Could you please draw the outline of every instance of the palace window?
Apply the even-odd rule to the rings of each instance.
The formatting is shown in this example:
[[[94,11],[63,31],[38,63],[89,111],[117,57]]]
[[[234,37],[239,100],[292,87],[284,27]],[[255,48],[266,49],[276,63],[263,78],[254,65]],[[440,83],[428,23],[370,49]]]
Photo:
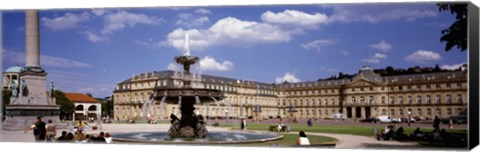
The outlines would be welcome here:
[[[446,86],[447,88],[451,88],[451,83],[447,83]]]
[[[369,87],[369,90],[372,91],[373,91],[373,87]]]
[[[441,109],[436,109],[437,113],[435,114],[440,115],[441,115],[442,111],[441,113]]]
[[[403,104],[403,97],[401,96],[399,96],[399,104]]]
[[[352,97],[351,99],[351,103],[353,103],[353,105],[356,101],[355,97]]]
[[[385,87],[382,86],[381,89],[383,92],[385,89]]]
[[[395,115],[395,110],[394,109],[390,109],[390,115],[393,116]]]
[[[431,116],[431,109],[429,108],[427,108],[427,115],[430,116]]]
[[[408,104],[412,104],[413,102],[412,97],[410,96],[406,97],[408,98],[407,101],[408,99]]]
[[[435,84],[435,88],[438,89],[440,89],[440,84]]]
[[[447,94],[446,98],[446,102],[450,104],[451,102],[452,104],[451,95],[449,94]]]
[[[399,91],[400,90],[403,90],[403,87],[402,86],[398,86]]]
[[[426,99],[427,104],[431,104],[431,97],[432,96],[428,95],[427,94]]]
[[[355,92],[355,88],[351,88],[351,91],[354,92]]]
[[[328,99],[325,99],[325,106],[329,105],[328,104]]]
[[[426,85],[427,90],[428,89],[431,89],[431,85]]]
[[[364,90],[363,86],[362,88],[361,86],[360,91],[363,92]]]
[[[360,103],[364,104],[363,103],[365,102],[365,99],[362,95],[360,98]]]
[[[407,90],[412,90],[412,86],[408,85],[410,86],[407,86]]]
[[[423,109],[419,108],[417,110],[417,115],[420,116],[422,115],[422,110]]]
[[[451,108],[447,108],[447,115],[451,116],[452,114],[452,109]]]
[[[421,104],[422,102],[421,96],[419,94],[417,97],[417,104]]]
[[[318,114],[321,115],[322,115],[322,114],[321,110],[318,110]]]
[[[369,100],[369,104],[373,104],[374,100],[374,97],[372,96],[370,96]]]
[[[387,112],[384,108],[382,111],[382,115],[386,115],[387,113]]]
[[[421,85],[416,85],[416,89],[419,90],[421,89]]]
[[[457,115],[461,115],[462,111],[462,108],[457,108],[457,112],[456,110],[457,114],[456,112]]]
[[[463,102],[462,95],[461,94],[457,94],[457,101],[458,103],[462,103]]]
[[[394,97],[390,97],[390,104],[394,104]]]
[[[399,109],[399,114],[402,115],[403,115],[403,109]]]
[[[462,86],[462,84],[460,83],[458,83],[456,84],[457,88],[461,88]]]
[[[332,105],[335,105],[335,99],[331,99],[332,101]]]
[[[385,100],[386,100],[384,96],[382,96],[381,99],[382,104],[385,104]]]
[[[440,95],[436,95],[436,104],[439,104],[441,102],[441,98]]]

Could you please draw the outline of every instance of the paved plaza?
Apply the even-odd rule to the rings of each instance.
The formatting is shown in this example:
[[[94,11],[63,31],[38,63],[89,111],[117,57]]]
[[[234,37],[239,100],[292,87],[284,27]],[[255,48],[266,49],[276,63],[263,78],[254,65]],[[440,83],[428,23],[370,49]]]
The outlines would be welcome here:
[[[433,149],[429,147],[421,147],[416,144],[417,143],[411,142],[385,141],[377,141],[375,138],[371,137],[352,135],[344,134],[322,133],[315,133],[307,132],[307,134],[312,135],[318,135],[332,137],[340,140],[334,148],[349,149],[367,148],[384,149],[405,149],[419,149],[417,148],[426,149]],[[89,134],[98,134],[100,131],[109,132],[113,134],[117,133],[136,132],[143,132],[166,131],[170,128],[170,124],[119,124],[113,123],[115,124],[103,124],[100,130],[93,130],[90,128],[88,128],[84,131]],[[23,131],[2,131],[0,135],[0,141],[5,142],[33,142],[34,140],[33,136],[31,132],[24,133]],[[210,131],[226,131],[230,129],[230,128],[213,127],[209,126],[206,128]],[[62,131],[66,131],[73,132],[73,129],[62,129],[58,130],[58,134]],[[291,132],[291,134],[296,134],[295,132]]]

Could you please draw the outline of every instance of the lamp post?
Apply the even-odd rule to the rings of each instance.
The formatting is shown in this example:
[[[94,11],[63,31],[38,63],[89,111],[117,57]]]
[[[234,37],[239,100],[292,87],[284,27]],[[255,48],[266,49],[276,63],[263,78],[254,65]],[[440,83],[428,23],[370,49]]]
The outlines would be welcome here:
[[[411,116],[411,111],[408,111],[408,126],[410,126]]]
[[[228,112],[229,112],[227,108],[225,111],[225,124],[228,124]]]

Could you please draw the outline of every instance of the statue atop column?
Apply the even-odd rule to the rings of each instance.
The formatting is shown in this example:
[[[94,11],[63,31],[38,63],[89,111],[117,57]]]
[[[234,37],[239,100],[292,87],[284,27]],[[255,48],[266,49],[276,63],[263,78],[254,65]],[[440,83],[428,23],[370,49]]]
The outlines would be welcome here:
[[[50,92],[49,93],[49,97],[52,98],[54,97],[54,85],[53,81],[51,81],[49,86],[50,88],[49,87]]]

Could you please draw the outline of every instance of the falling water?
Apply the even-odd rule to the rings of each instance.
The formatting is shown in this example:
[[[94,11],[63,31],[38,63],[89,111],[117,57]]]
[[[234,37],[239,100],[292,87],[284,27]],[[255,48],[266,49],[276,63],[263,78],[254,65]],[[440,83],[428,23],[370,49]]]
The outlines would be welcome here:
[[[165,115],[166,114],[165,101],[167,96],[163,96],[160,101],[159,106],[159,110],[160,108],[159,113],[160,116],[160,110],[161,112],[163,107],[163,114]]]
[[[215,103],[217,106],[217,110],[221,109],[220,108],[220,105],[218,101],[213,97],[211,97],[215,102]],[[215,114],[216,114],[216,113],[215,112]]]
[[[197,96],[195,96],[196,105],[200,105],[200,98]]]
[[[181,111],[180,108],[181,110],[182,97],[183,96],[179,96],[178,105],[179,112]]]

